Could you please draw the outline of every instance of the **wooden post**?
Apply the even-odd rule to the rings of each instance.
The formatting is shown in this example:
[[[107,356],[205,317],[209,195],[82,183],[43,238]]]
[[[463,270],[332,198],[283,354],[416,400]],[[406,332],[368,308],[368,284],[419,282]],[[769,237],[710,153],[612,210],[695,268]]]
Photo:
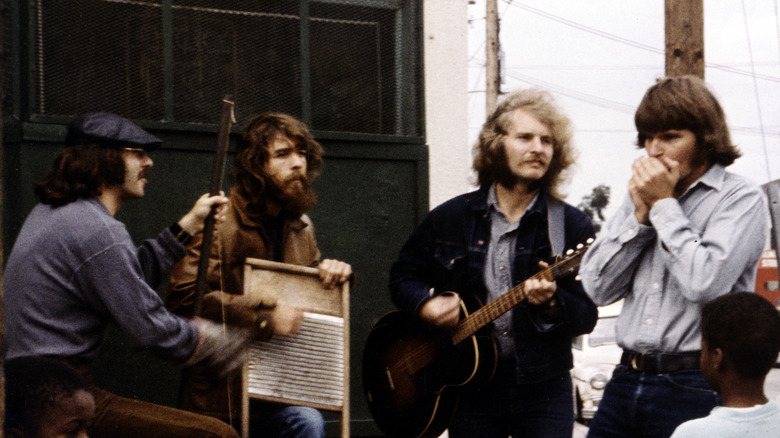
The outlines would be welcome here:
[[[497,0],[487,0],[486,5],[486,103],[486,114],[490,114],[496,107],[499,91],[499,77],[498,54],[499,47],[498,30],[498,23]]]
[[[665,0],[665,76],[695,75],[704,79],[704,43],[703,20],[703,0]]]

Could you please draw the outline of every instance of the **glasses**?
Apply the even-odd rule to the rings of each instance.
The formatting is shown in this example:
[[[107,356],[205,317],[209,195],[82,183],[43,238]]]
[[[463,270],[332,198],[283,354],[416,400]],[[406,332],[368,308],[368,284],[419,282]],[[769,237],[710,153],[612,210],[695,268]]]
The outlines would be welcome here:
[[[147,151],[141,148],[124,147],[120,147],[121,150],[131,152],[140,157],[146,157],[147,155]]]

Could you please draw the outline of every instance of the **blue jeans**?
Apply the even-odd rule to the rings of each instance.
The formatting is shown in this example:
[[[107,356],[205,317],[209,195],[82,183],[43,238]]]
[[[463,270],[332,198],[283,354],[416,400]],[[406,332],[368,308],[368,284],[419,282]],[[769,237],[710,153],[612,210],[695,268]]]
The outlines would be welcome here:
[[[321,413],[313,408],[297,406],[288,406],[276,404],[264,404],[256,410],[259,417],[255,417],[250,425],[250,433],[253,438],[267,437],[282,438],[325,438],[325,423]]]
[[[668,438],[678,425],[688,420],[707,416],[719,402],[719,397],[705,382],[700,371],[695,369],[685,370],[659,375],[637,371],[622,365],[618,365],[605,389],[604,395],[589,429],[588,438]]]
[[[574,423],[572,382],[568,372],[543,382],[526,384],[515,384],[514,369],[505,368],[500,370],[492,381],[483,387],[466,391],[462,394],[458,408],[448,430],[449,438],[505,438],[510,435],[514,438],[571,438]]]

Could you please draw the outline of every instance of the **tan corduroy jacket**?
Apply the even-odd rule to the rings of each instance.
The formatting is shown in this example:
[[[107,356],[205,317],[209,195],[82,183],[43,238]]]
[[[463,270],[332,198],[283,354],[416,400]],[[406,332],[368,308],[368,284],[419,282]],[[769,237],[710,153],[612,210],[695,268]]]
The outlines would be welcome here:
[[[272,250],[259,217],[251,215],[247,210],[246,202],[234,190],[229,197],[229,206],[225,222],[219,226],[213,240],[201,316],[221,322],[223,306],[230,306],[235,297],[243,293],[244,260],[248,257],[271,260]],[[240,371],[218,381],[213,380],[213,373],[196,366],[187,371],[180,402],[181,408],[227,420],[231,417],[235,423],[240,418],[241,380]],[[308,216],[304,215],[299,218],[287,219],[283,222],[281,239],[283,262],[293,264],[315,267],[319,264],[320,255],[315,238],[313,224]],[[202,234],[198,234],[187,246],[187,254],[176,266],[172,272],[166,305],[172,312],[187,315],[192,305],[200,253]],[[232,412],[232,417],[228,413],[228,406]]]

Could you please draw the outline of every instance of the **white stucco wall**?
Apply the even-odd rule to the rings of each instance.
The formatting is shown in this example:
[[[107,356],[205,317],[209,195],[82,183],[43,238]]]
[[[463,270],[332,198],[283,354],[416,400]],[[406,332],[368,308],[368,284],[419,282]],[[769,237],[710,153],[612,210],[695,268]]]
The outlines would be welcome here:
[[[424,18],[424,44],[425,110],[427,143],[429,147],[430,191],[430,208],[435,207],[450,198],[472,189],[471,148],[468,142],[468,51],[467,41],[468,21],[468,0],[424,0],[423,10]]]

